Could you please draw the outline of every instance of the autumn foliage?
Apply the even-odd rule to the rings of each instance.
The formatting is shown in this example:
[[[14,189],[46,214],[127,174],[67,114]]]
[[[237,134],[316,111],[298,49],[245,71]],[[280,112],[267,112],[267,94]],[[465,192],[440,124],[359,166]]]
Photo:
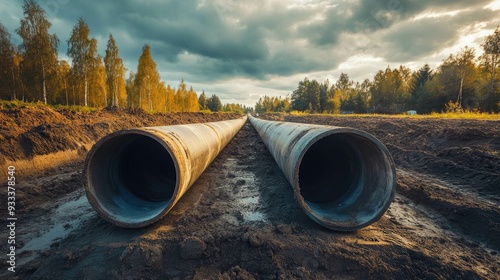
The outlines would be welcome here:
[[[161,79],[149,45],[145,44],[138,62],[137,72],[129,71],[129,78],[125,77],[126,72],[116,41],[110,33],[104,57],[98,53],[97,40],[91,37],[91,31],[83,18],[78,19],[67,42],[67,54],[71,61],[59,60],[57,48],[62,43],[55,34],[48,34],[51,25],[44,10],[33,0],[25,0],[23,5],[24,15],[16,32],[22,39],[21,46],[14,46],[11,42],[11,35],[0,22],[0,100],[15,100],[72,106],[105,107],[130,107],[152,112],[196,112],[202,110],[220,111],[223,107],[218,97],[205,98],[201,107],[197,93],[182,80],[177,87],[166,85]]]

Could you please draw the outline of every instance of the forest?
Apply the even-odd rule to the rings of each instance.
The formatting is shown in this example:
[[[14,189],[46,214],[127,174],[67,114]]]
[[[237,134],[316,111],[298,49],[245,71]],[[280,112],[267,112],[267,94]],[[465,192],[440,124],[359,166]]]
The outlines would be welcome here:
[[[42,7],[33,0],[26,0],[23,4],[24,17],[20,21],[20,26],[15,31],[23,41],[18,47],[12,44],[11,35],[0,21],[0,100],[19,100],[29,102],[41,102],[45,104],[73,106],[133,108],[140,108],[149,112],[194,112],[206,110],[243,112],[248,109],[240,104],[223,104],[215,94],[207,98],[204,91],[199,95],[182,80],[176,88],[161,81],[157,66],[152,57],[150,45],[145,44],[138,62],[137,72],[129,71],[129,76],[125,77],[127,71],[119,54],[119,49],[113,35],[109,34],[104,57],[97,52],[97,39],[90,37],[90,29],[83,18],[78,19],[67,42],[67,54],[71,59],[71,64],[67,61],[58,59],[58,51],[61,41],[56,34],[48,34],[52,25]]]
[[[456,54],[452,54],[444,60],[437,69],[432,69],[427,63],[415,72],[403,65],[393,69],[389,67],[376,73],[372,80],[367,79],[360,83],[350,79],[347,73],[342,73],[337,81],[332,85],[328,80],[323,83],[306,78],[298,83],[298,88],[287,98],[263,96],[254,107],[257,113],[295,111],[313,113],[362,113],[399,114],[413,109],[419,113],[476,111],[496,113],[500,112],[500,80],[498,76],[500,61],[500,30],[498,26],[493,34],[487,36],[482,44],[483,54],[476,58],[476,49],[466,47]]]

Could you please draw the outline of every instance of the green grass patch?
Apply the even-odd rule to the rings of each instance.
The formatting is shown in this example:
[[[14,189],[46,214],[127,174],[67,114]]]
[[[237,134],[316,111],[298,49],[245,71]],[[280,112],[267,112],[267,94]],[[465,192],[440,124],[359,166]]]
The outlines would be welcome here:
[[[294,111],[289,114],[295,116],[326,116],[349,117],[359,117],[382,118],[397,118],[420,119],[463,119],[486,120],[500,120],[500,114],[496,113],[486,113],[473,111],[469,111],[448,113],[442,113],[420,114],[416,115],[400,114],[395,115],[381,114],[312,114],[301,112]]]
[[[40,102],[26,102],[18,100],[14,100],[10,101],[6,100],[0,100],[0,109],[5,110],[16,108],[34,107],[41,106],[47,106],[42,103]]]
[[[26,102],[18,100],[6,101],[8,100],[0,100],[0,110],[8,110],[17,108],[38,107],[50,108],[55,110],[60,111],[64,110],[74,112],[88,112],[97,111],[101,109],[101,108],[88,107],[84,106],[77,106],[73,105],[69,106],[63,105],[55,105],[45,104],[42,102]]]

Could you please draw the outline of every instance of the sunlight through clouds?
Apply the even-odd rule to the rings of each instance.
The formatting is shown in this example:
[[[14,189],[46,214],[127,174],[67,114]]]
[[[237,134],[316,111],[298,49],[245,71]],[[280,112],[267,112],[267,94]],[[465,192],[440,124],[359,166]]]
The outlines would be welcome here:
[[[484,7],[492,10],[494,11],[499,10],[500,10],[500,0],[496,0],[492,2],[486,6]]]

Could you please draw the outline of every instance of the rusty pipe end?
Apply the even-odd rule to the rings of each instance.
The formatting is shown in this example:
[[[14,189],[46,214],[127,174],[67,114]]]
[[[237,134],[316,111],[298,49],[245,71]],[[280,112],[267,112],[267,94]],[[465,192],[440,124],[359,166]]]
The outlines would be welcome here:
[[[88,154],[84,164],[83,177],[83,182],[89,202],[99,215],[104,219],[120,227],[133,228],[142,227],[154,223],[162,217],[173,207],[179,187],[180,172],[178,163],[169,146],[159,137],[153,133],[140,129],[133,129],[115,132],[103,138],[95,144]]]
[[[386,212],[395,195],[396,183],[396,174],[394,162],[388,150],[381,142],[371,135],[365,132],[348,128],[336,128],[314,136],[301,152],[294,170],[295,196],[301,206],[310,217],[321,225],[334,230],[343,231],[354,231],[369,225],[378,220]]]

